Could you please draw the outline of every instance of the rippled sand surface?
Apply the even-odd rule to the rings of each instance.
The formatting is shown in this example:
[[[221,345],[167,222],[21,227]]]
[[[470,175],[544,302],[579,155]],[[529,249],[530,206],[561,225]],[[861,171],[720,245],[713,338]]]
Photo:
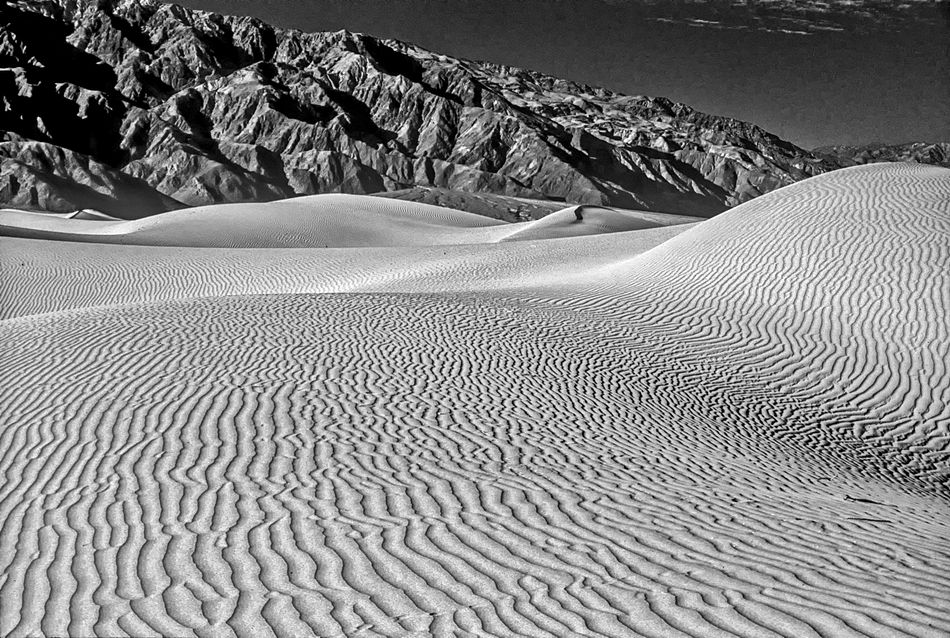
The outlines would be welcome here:
[[[833,172],[769,194],[699,224],[646,223],[618,229],[614,213],[593,211],[581,233],[568,212],[508,242],[490,219],[463,229],[454,215],[416,220],[408,208],[396,222],[414,241],[382,244],[371,227],[361,231],[365,246],[344,246],[355,235],[323,217],[301,248],[263,239],[258,248],[118,245],[21,237],[0,239],[0,340],[0,635],[269,636],[948,636],[950,619],[950,170],[912,165],[876,165]],[[337,237],[336,248],[316,248],[321,233]],[[481,241],[441,241],[484,232]]]

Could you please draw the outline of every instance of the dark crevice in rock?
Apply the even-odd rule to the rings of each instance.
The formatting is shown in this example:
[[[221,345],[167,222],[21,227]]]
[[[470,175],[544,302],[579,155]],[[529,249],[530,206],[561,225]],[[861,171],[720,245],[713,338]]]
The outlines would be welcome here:
[[[369,106],[350,94],[328,86],[325,90],[327,95],[342,111],[341,123],[345,131],[353,138],[374,146],[384,145],[395,140],[397,134],[380,128],[373,119]]]

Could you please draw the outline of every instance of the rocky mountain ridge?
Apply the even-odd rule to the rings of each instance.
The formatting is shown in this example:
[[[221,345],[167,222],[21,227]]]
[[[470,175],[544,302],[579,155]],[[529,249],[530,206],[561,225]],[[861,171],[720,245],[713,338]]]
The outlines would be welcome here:
[[[845,166],[882,162],[914,162],[941,166],[950,168],[950,142],[912,142],[903,144],[872,144],[857,146],[830,146],[814,149],[813,153],[827,158],[832,162]]]
[[[183,206],[240,201],[256,201],[323,192],[370,193],[418,188],[417,193],[456,191],[565,202],[601,204],[709,216],[768,191],[839,166],[832,156],[809,153],[749,123],[705,114],[667,99],[624,95],[522,69],[447,57],[405,43],[346,32],[311,33],[275,28],[253,18],[225,16],[149,1],[18,0],[0,8],[0,18],[8,27],[0,32],[0,200],[4,205],[58,211],[90,207],[130,218]]]

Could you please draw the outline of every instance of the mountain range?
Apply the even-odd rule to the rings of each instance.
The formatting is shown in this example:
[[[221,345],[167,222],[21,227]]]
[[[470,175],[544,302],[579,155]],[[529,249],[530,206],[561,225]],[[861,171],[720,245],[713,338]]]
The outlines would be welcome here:
[[[454,206],[505,218],[535,218],[554,208],[546,202],[598,204],[708,217],[782,186],[847,165],[887,158],[947,163],[947,145],[896,151],[838,147],[809,152],[748,122],[706,114],[666,98],[624,95],[523,69],[449,57],[408,44],[345,31],[312,33],[276,28],[253,18],[225,16],[146,0],[106,2],[18,0],[0,7],[0,114],[0,203],[7,206],[62,212],[91,208],[130,219],[180,207],[226,202],[261,201],[325,192],[376,193],[431,203],[451,201]]]

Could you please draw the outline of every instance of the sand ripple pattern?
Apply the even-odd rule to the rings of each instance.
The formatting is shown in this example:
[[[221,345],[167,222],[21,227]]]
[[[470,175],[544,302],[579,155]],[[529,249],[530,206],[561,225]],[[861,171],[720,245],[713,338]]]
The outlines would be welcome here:
[[[69,307],[0,322],[0,432],[0,635],[271,636],[946,636],[950,631],[950,505],[947,452],[950,393],[948,334],[950,235],[950,171],[891,167],[844,170],[764,196],[630,259],[608,251],[582,278],[482,291],[238,294]]]

